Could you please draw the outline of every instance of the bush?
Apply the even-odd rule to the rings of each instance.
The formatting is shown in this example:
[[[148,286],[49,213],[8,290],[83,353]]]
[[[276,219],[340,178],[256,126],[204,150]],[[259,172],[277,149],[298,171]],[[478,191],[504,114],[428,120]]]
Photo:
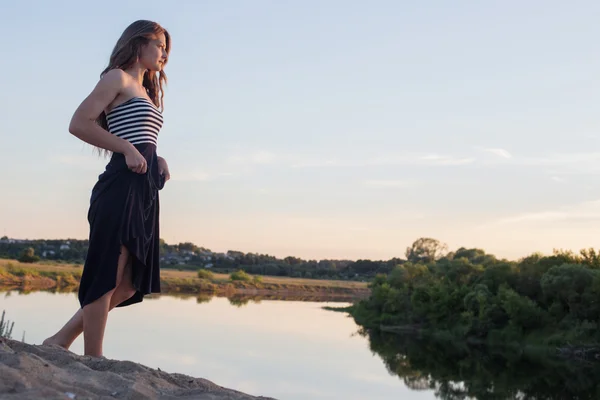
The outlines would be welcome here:
[[[259,284],[263,282],[263,280],[261,276],[256,275],[254,276],[253,277],[253,283]]]
[[[214,279],[214,275],[213,272],[210,271],[205,269],[199,269],[197,272],[197,274],[198,278],[207,280],[211,281]]]
[[[26,249],[22,252],[22,253],[18,260],[19,261],[23,263],[32,263],[36,262],[40,260],[40,257],[36,256],[34,253],[34,249],[30,247]]]
[[[252,279],[252,277],[244,271],[243,270],[239,270],[230,274],[230,279],[233,281],[237,281],[250,282]]]

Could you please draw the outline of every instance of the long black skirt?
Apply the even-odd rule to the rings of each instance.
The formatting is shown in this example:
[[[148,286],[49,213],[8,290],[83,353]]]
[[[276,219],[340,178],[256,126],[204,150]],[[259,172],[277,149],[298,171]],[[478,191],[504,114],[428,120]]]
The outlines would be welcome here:
[[[88,251],[81,278],[78,296],[81,307],[91,303],[116,287],[117,269],[122,246],[126,247],[131,257],[132,275],[132,282],[136,292],[131,298],[120,303],[117,307],[127,306],[142,301],[145,295],[160,292],[159,245],[159,191],[164,185],[164,178],[159,175],[156,148],[153,144],[141,144],[135,146],[146,159],[148,167],[146,174],[139,174],[129,170],[122,154],[114,153],[104,171],[100,176],[92,191],[88,216],[90,228]]]

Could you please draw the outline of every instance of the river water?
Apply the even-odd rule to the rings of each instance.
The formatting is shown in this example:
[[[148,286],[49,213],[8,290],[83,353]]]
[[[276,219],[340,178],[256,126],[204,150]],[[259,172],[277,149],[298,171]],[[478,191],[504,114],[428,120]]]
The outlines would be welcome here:
[[[182,298],[163,295],[133,306],[117,309],[110,314],[105,337],[105,357],[114,359],[134,361],[153,368],[205,378],[217,384],[254,395],[270,396],[280,400],[308,400],[342,399],[346,400],[429,399],[575,398],[600,398],[597,384],[600,380],[598,372],[590,372],[590,367],[565,367],[561,364],[536,363],[514,355],[488,354],[404,340],[396,336],[370,336],[358,333],[359,328],[347,314],[324,310],[323,306],[343,306],[347,303],[308,302],[275,300],[249,301],[230,300],[223,297]],[[26,343],[37,344],[60,327],[72,314],[78,305],[75,293],[32,292],[28,294],[12,291],[0,293],[0,311],[6,310],[7,318],[15,323],[12,338],[20,340],[24,332]],[[80,336],[70,350],[82,355],[83,342]]]

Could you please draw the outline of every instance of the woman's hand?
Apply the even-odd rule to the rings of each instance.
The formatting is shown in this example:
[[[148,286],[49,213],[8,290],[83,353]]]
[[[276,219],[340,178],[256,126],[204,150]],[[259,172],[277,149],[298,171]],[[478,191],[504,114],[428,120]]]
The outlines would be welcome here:
[[[130,146],[126,152],[124,153],[127,166],[130,170],[139,174],[144,174],[147,170],[147,163],[145,158],[141,154],[134,146]]]
[[[158,157],[158,162],[159,174],[164,176],[165,180],[165,182],[169,180],[170,178],[170,174],[169,170],[168,165],[165,159],[161,157]]]

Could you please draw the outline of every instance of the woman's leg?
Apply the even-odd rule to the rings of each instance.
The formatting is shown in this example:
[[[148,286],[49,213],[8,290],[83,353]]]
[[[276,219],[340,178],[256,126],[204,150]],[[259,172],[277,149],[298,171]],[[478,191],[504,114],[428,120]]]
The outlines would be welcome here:
[[[110,295],[108,311],[112,310],[117,305],[130,298],[136,293],[132,283],[132,269],[130,259],[128,256],[128,252],[124,246],[119,259],[117,278],[117,285],[115,289],[95,302],[89,305],[96,304],[98,301],[107,300],[103,297]],[[84,309],[79,309],[67,323],[54,335],[44,340],[43,344],[46,345],[56,344],[66,349],[68,349],[74,341],[84,330]],[[104,317],[104,326],[106,322],[106,317]]]
[[[72,317],[57,333],[43,341],[43,345],[58,345],[68,350],[72,344],[83,331],[83,309],[80,308]],[[135,294],[135,289],[134,289],[130,279],[123,279],[120,285],[115,289],[110,302],[109,311],[116,307],[117,305],[130,298]],[[126,268],[125,273],[130,275],[130,267],[129,264]]]
[[[110,307],[111,299],[115,292],[116,288],[124,281],[123,277],[125,270],[125,266],[129,264],[129,251],[123,246],[121,246],[121,252],[118,263],[116,282],[116,287],[97,300],[83,307],[83,324],[84,346],[84,354],[97,357],[102,356],[103,352],[103,342],[108,313]],[[131,281],[131,276],[128,280]]]

